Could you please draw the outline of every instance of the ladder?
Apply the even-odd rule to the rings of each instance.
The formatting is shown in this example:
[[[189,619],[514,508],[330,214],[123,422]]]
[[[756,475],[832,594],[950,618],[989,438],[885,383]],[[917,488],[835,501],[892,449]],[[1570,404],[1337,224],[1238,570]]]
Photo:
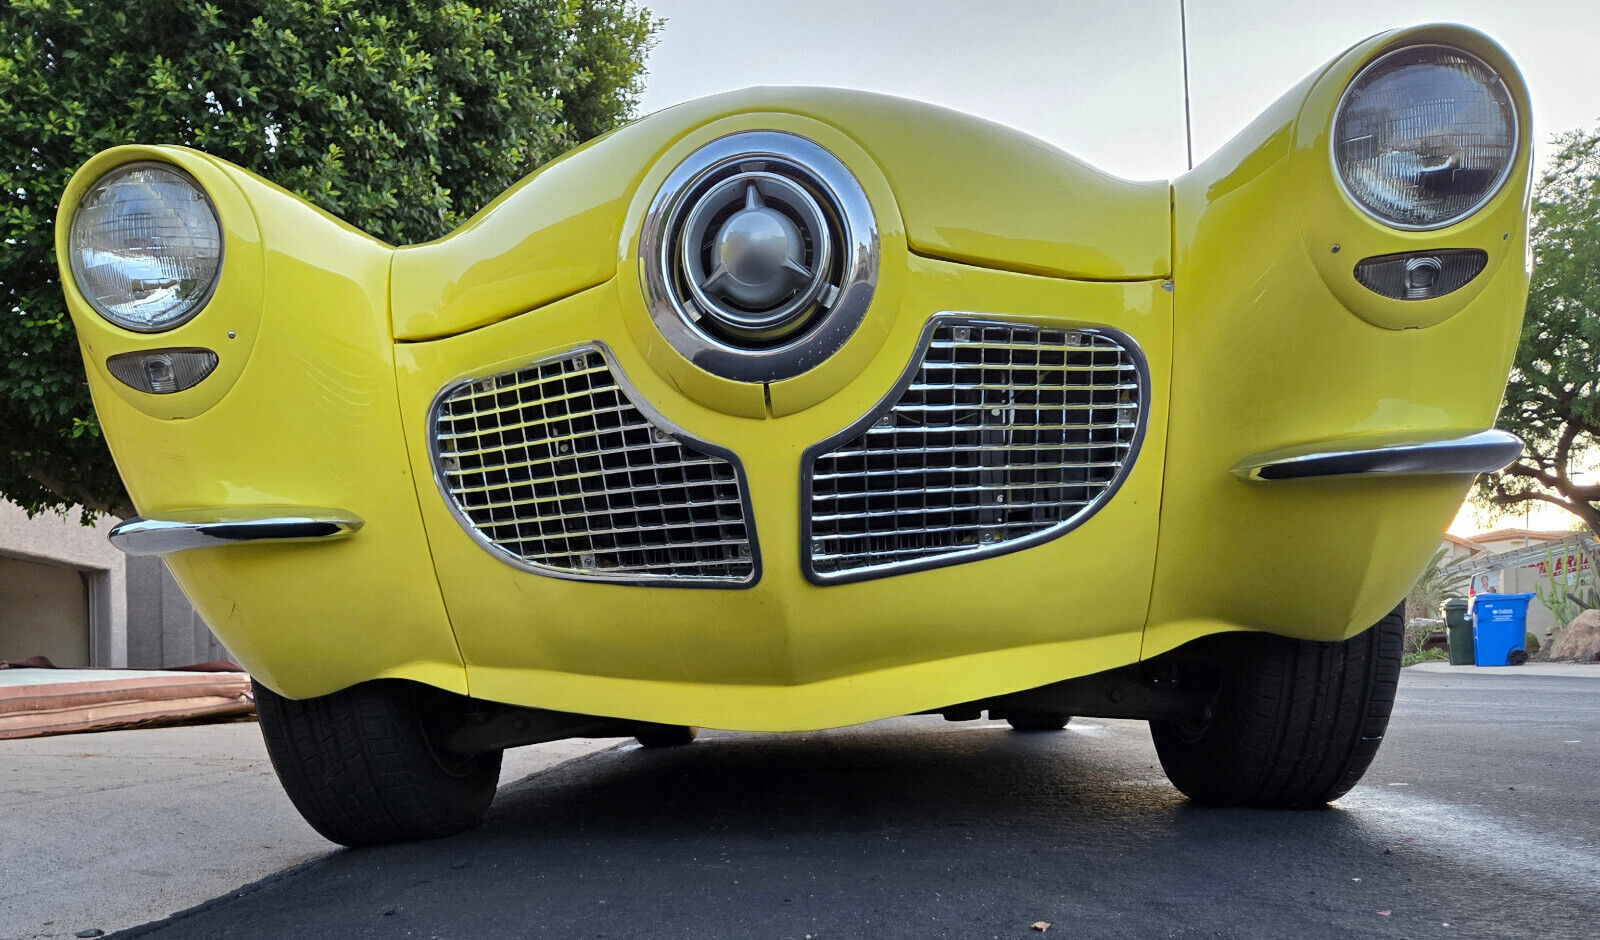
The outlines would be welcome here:
[[[1587,533],[1575,533],[1572,537],[1556,541],[1544,542],[1499,554],[1483,552],[1442,568],[1441,574],[1452,583],[1503,570],[1536,563],[1552,557],[1560,560],[1571,554],[1595,556],[1600,553],[1600,539]]]

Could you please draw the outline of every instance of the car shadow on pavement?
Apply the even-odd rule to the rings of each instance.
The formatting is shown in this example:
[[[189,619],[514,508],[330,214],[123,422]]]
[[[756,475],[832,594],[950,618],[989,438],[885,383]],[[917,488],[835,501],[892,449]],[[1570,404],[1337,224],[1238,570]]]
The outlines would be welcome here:
[[[1029,936],[1035,922],[1096,936],[1460,935],[1445,925],[1473,906],[1486,916],[1520,898],[1509,884],[1463,884],[1457,861],[1419,851],[1395,851],[1395,832],[1340,810],[1294,813],[1194,809],[1166,783],[1141,724],[1080,721],[1063,734],[1016,734],[994,725],[945,727],[935,719],[908,719],[834,732],[796,735],[707,735],[694,745],[670,750],[614,748],[503,785],[485,826],[447,840],[334,853],[286,877],[275,877],[130,936],[419,936],[688,937]]]

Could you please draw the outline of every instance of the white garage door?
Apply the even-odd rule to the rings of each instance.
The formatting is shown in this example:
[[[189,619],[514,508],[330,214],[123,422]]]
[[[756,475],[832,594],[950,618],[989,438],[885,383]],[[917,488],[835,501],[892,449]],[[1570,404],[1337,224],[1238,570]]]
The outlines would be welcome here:
[[[72,567],[0,556],[0,659],[17,659],[43,655],[59,667],[82,667],[90,664],[90,623],[87,585],[82,574]]]

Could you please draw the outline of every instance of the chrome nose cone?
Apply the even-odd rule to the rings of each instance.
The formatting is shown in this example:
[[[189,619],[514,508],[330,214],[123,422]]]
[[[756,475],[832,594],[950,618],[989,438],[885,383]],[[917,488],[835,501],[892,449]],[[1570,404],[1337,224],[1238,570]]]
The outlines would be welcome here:
[[[737,212],[724,223],[714,240],[714,255],[724,276],[708,286],[724,297],[746,307],[759,310],[775,307],[794,292],[809,276],[802,264],[804,253],[803,237],[794,222],[780,212],[765,206],[746,207]]]
[[[762,335],[766,340],[803,327],[817,309],[818,293],[827,286],[825,279],[832,251],[826,220],[816,201],[798,183],[767,171],[754,170],[740,173],[712,187],[689,214],[680,245],[687,285],[701,314],[721,328]]]

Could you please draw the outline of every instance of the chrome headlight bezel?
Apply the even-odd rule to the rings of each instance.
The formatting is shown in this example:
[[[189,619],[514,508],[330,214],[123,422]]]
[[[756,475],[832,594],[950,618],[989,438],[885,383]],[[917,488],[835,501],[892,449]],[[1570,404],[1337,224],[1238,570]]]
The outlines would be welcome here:
[[[1328,132],[1328,158],[1337,185],[1348,201],[1367,217],[1388,228],[1411,232],[1437,231],[1459,223],[1479,213],[1504,191],[1506,184],[1517,164],[1522,141],[1522,126],[1516,98],[1504,75],[1482,57],[1458,46],[1440,42],[1418,42],[1399,45],[1386,50],[1366,63],[1352,76],[1340,95],[1333,110]],[[1348,181],[1339,151],[1338,129],[1352,96],[1362,88],[1364,80],[1398,56],[1430,51],[1445,53],[1474,63],[1494,79],[1491,91],[1499,100],[1509,121],[1507,155],[1495,179],[1473,203],[1450,216],[1425,222],[1410,222],[1385,213],[1358,194]]]
[[[96,314],[112,325],[135,333],[150,334],[169,332],[190,321],[204,309],[215,294],[223,272],[226,252],[226,236],[215,201],[205,187],[188,171],[172,163],[158,160],[138,160],[114,166],[90,184],[75,207],[68,228],[67,248],[68,264],[77,293]],[[129,175],[153,170],[166,174],[197,196],[195,202],[206,210],[214,236],[215,254],[209,260],[210,274],[203,286],[181,301],[149,319],[133,319],[119,312],[89,288],[92,278],[81,243],[83,236],[79,223],[83,212],[95,195]]]

